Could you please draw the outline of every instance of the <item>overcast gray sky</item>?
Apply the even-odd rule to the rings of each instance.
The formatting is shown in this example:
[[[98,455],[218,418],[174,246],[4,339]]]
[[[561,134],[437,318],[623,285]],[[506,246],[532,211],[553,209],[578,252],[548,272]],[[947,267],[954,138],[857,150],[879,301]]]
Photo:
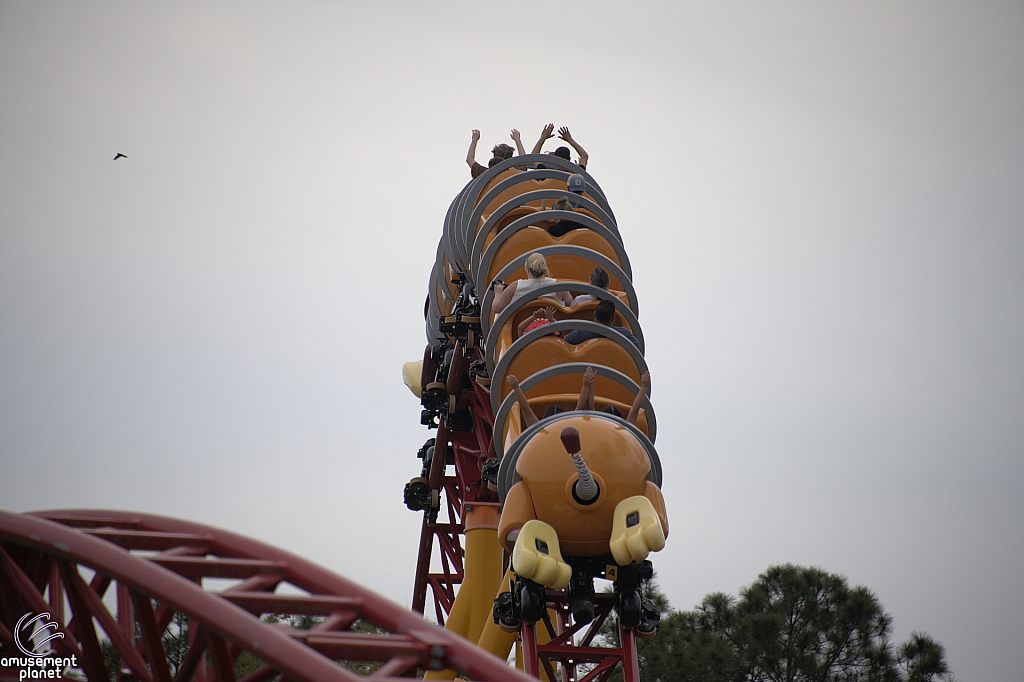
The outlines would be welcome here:
[[[943,643],[958,679],[1024,681],[1024,318],[1024,6],[1019,2],[693,3],[291,3],[0,3],[0,507],[16,511],[69,507],[117,508],[175,515],[238,531],[297,552],[405,604],[409,602],[420,518],[402,506],[402,485],[419,470],[415,452],[429,434],[418,423],[419,404],[400,382],[400,365],[423,352],[422,302],[445,210],[470,175],[463,161],[471,127],[482,129],[481,155],[518,126],[528,147],[546,122],[567,126],[592,155],[589,169],[609,197],[632,262],[652,373],[672,537],[654,563],[674,607],[690,608],[711,590],[735,593],[773,562],[815,564],[873,589],[894,617],[896,640],[923,629]]]

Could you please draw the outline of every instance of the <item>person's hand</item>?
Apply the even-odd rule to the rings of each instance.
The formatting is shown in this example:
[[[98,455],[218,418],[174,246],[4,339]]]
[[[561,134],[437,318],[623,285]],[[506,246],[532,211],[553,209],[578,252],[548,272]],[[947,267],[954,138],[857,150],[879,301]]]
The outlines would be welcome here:
[[[543,128],[541,136],[544,140],[548,139],[553,137],[554,124],[550,123]]]
[[[595,376],[595,372],[592,367],[588,366],[585,371],[583,377],[583,386],[592,386],[594,382]]]
[[[511,374],[506,375],[506,380],[509,385],[514,388],[518,385],[517,377]]]
[[[564,127],[559,128],[558,133],[559,138],[567,142],[572,142],[572,137],[569,130],[567,126],[562,126]]]
[[[478,129],[474,129],[471,131],[472,137],[472,141],[477,142],[480,138],[480,132]]]
[[[651,377],[649,371],[645,371],[641,378],[641,389],[647,392],[650,390],[651,384]]]
[[[554,307],[549,306],[544,308],[541,312],[549,321],[554,322],[555,320],[554,315],[556,311]]]
[[[516,129],[512,129],[510,135],[511,139],[515,141],[519,141],[520,139],[520,132]]]

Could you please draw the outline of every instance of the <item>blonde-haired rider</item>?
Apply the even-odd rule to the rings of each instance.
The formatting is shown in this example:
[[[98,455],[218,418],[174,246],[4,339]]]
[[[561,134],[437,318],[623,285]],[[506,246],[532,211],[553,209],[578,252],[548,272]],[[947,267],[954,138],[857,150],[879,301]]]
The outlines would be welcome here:
[[[524,267],[529,278],[517,280],[506,286],[499,283],[495,285],[495,300],[491,308],[494,313],[500,313],[513,301],[544,285],[555,283],[557,280],[551,277],[547,267],[546,260],[542,254],[534,252],[527,257]],[[552,293],[544,294],[543,298],[551,298],[567,306],[572,304],[572,295],[567,291],[560,291]]]

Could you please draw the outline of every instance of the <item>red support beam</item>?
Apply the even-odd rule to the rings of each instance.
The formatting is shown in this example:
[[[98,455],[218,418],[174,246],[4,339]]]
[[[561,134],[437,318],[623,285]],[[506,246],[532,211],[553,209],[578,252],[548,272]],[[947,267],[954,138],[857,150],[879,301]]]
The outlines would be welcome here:
[[[542,657],[539,660],[540,665],[543,669],[547,676],[548,680],[551,680],[551,682],[555,682],[558,678],[552,665],[550,660],[546,658]]]
[[[530,625],[524,622],[521,629],[521,640],[523,656],[523,669],[525,674],[534,678],[539,678],[539,653],[537,640],[536,625]]]
[[[130,588],[126,585],[122,583],[118,583],[116,588],[117,602],[117,609],[116,613],[117,623],[122,635],[130,642],[135,642],[135,625],[134,606],[131,597]],[[130,666],[129,660],[126,659],[125,654],[121,654],[121,659],[120,664],[122,668]],[[135,653],[135,647],[131,646],[132,653]]]
[[[234,660],[246,649],[268,663],[245,681],[259,682],[280,676],[300,682],[353,682],[361,678],[305,643],[330,649],[330,654],[379,661],[387,667],[376,679],[385,682],[412,673],[411,656],[417,668],[452,668],[468,679],[496,682],[524,682],[527,678],[495,657],[345,579],[300,558],[254,540],[198,524],[150,515],[94,511],[18,515],[0,512],[0,619],[9,631],[11,611],[48,609],[43,591],[66,591],[72,609],[65,615],[76,623],[77,641],[69,635],[57,645],[78,656],[90,679],[105,680],[106,668],[92,621],[95,616],[137,680],[157,682],[196,682],[232,680]],[[185,653],[183,665],[171,676],[161,638],[176,613],[186,614],[196,636]],[[264,623],[251,611],[282,610],[298,615],[327,615],[322,626],[304,633],[288,626]],[[212,592],[169,569],[171,565],[194,577],[255,570],[242,583],[224,592]],[[105,540],[103,534],[74,529],[132,531],[132,542],[148,537],[160,537],[163,554],[139,556],[110,541],[130,537],[120,532]],[[112,582],[117,588],[120,623],[103,603],[101,596]],[[386,631],[386,635],[349,630],[357,617]],[[272,592],[280,582],[289,582],[309,596],[277,595]],[[186,536],[198,536],[208,540],[208,556],[197,556],[202,551]],[[170,547],[169,536],[153,536],[147,533],[179,534],[184,546]],[[80,565],[96,571],[90,587],[78,572]],[[37,573],[41,584],[36,586],[18,562]],[[52,563],[59,563],[59,580],[54,579]],[[124,601],[124,585],[130,588],[128,604]],[[134,642],[135,622],[142,637]],[[131,611],[131,636],[126,624]],[[6,550],[14,547],[17,560]]]
[[[89,585],[89,589],[101,599],[102,599],[110,585],[111,579],[107,576],[97,571],[93,576]],[[77,627],[75,614],[71,614],[71,618],[68,625],[69,630],[73,630]]]
[[[361,606],[360,600],[348,597],[322,596],[282,595],[255,592],[241,592],[231,591],[222,593],[224,598],[233,603],[258,616],[267,613],[287,613],[295,615],[308,615],[325,616],[340,610],[351,610],[357,612]]]
[[[48,590],[48,602],[52,620],[59,623],[64,623],[64,593],[59,568],[55,562],[51,562]]]
[[[60,562],[61,573],[69,593],[74,592],[87,611],[82,612],[76,609],[77,620],[84,620],[83,625],[94,633],[91,620],[96,619],[117,649],[121,657],[134,674],[145,682],[154,682],[144,662],[135,649],[134,634],[134,623],[129,623],[131,635],[127,634],[109,612],[98,595],[84,581],[75,567],[65,562]]]
[[[396,656],[382,666],[368,677],[372,680],[380,680],[385,678],[410,676],[415,674],[419,661],[418,657],[410,655],[411,656]]]
[[[10,581],[11,586],[34,613],[47,613],[47,604],[28,578],[2,547],[0,547],[0,567]],[[64,635],[57,646],[68,651],[70,655],[75,655],[81,658],[83,654],[77,639],[72,632],[61,622],[55,621],[58,626],[57,631]],[[10,618],[15,619],[21,616],[12,614]],[[14,625],[13,619],[10,626]],[[59,640],[52,640],[56,643]]]
[[[578,682],[606,682],[619,663],[623,664],[624,677],[622,682],[640,682],[635,647],[635,636],[632,630],[620,631],[622,647],[600,647],[592,645],[592,641],[615,606],[616,600],[615,595],[600,593],[594,596],[595,616],[589,624],[568,624],[568,605],[564,594],[554,590],[546,590],[545,614],[538,624],[543,624],[551,638],[546,644],[538,644],[535,627],[523,623],[520,633],[523,648],[524,670],[535,677],[539,676],[539,669],[543,669],[547,677],[552,680],[557,678],[554,662],[560,662],[562,666],[562,682],[570,682],[576,678],[576,665],[583,663],[597,664]],[[573,640],[585,627],[586,631],[578,644]],[[550,612],[556,613],[554,623],[550,617]]]
[[[640,682],[640,678],[639,667],[635,643],[635,632],[631,629],[623,629],[620,624],[619,629],[619,635],[622,651],[623,675],[624,682]]]
[[[308,645],[330,658],[338,660],[377,660],[382,654],[387,657],[414,655],[426,663],[429,659],[427,646],[408,635],[385,635],[345,632],[333,632],[329,633],[311,633],[304,638]]]
[[[211,664],[210,671],[214,673],[216,682],[235,682],[235,678],[233,670],[234,657],[230,655],[224,639],[215,635],[211,635],[208,649],[210,654]]]
[[[90,680],[105,680],[107,676],[105,661],[95,630],[89,608],[83,595],[83,591],[90,591],[78,574],[76,567],[66,562],[59,562],[60,571],[72,611],[75,615],[73,622],[77,626],[74,630],[82,649],[82,655],[79,661],[80,665]]]
[[[174,682],[189,682],[198,673],[199,679],[204,679],[204,672],[201,668],[209,639],[209,634],[203,627],[198,627],[194,636],[190,631],[190,642],[189,647],[175,675]]]
[[[429,517],[429,513],[424,512],[422,522],[420,540],[417,557],[417,563],[414,578],[414,592],[411,607],[413,611],[423,614],[426,600],[426,593],[433,541],[434,529]]]
[[[130,592],[134,603],[136,616],[141,634],[140,644],[145,657],[149,664],[155,682],[171,682],[171,677],[161,636],[166,626],[159,627],[150,599],[135,592]]]
[[[163,551],[169,549],[184,547],[192,547],[205,553],[209,551],[210,538],[190,534],[172,533],[104,528],[97,528],[86,532],[91,535],[115,544],[125,549],[132,550]]]
[[[579,680],[579,682],[594,682],[598,680],[602,682],[609,677],[619,663],[619,659],[614,657],[608,657],[602,661],[592,670]]]
[[[211,560],[201,557],[168,556],[164,554],[155,556],[149,561],[165,567],[187,578],[198,580],[204,577],[219,578],[247,578],[260,573],[284,576],[286,566],[280,562],[255,559],[223,559]]]

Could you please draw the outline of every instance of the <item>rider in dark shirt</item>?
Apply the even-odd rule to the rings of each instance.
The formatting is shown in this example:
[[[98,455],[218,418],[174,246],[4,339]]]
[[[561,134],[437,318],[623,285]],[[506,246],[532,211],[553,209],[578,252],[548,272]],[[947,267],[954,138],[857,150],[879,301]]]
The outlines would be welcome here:
[[[614,304],[608,300],[602,300],[595,309],[594,320],[600,324],[608,326],[622,334],[628,339],[639,349],[641,343],[627,328],[613,325],[615,314]],[[568,343],[576,345],[595,338],[606,338],[602,334],[589,330],[574,330],[565,336],[564,340]]]
[[[572,230],[577,229],[586,228],[586,226],[578,222],[571,220],[560,220],[546,227],[548,233],[555,237],[560,237]],[[575,211],[567,196],[563,196],[554,202],[550,210]]]

